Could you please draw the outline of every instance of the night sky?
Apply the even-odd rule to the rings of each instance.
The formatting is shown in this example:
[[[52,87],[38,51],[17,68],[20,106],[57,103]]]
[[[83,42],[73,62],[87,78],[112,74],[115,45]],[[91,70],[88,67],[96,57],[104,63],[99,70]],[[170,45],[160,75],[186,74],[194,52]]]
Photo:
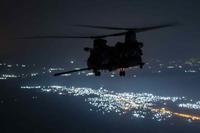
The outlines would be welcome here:
[[[159,58],[163,60],[176,59],[182,59],[200,56],[199,55],[200,44],[199,35],[199,27],[200,19],[199,14],[200,10],[199,6],[200,2],[196,0],[185,1],[181,0],[155,1],[152,2],[147,0],[124,0],[120,1],[110,0],[93,0],[89,1],[73,0],[39,1],[31,0],[27,1],[23,0],[6,0],[0,5],[4,7],[1,10],[1,22],[0,29],[1,38],[0,52],[2,60],[34,63],[57,63],[61,64],[67,59],[73,59],[83,63],[87,58],[88,54],[81,49],[86,46],[92,46],[92,40],[70,39],[58,39],[36,40],[7,40],[7,38],[12,38],[28,36],[43,35],[98,35],[117,32],[117,31],[90,29],[71,26],[74,24],[86,24],[112,26],[125,27],[135,27],[150,26],[158,24],[163,24],[171,22],[177,22],[181,24],[179,26],[156,30],[138,34],[138,40],[144,42],[145,59],[154,58]],[[109,38],[109,45],[113,45],[118,41],[123,41],[123,37],[116,37],[114,38]]]
[[[131,133],[135,132],[164,133],[171,132],[194,133],[198,133],[200,130],[199,122],[200,118],[200,88],[200,37],[200,19],[199,15],[200,11],[200,0],[86,0],[2,0],[0,4],[0,121],[0,133],[27,132],[36,133],[49,132],[47,133],[64,132],[76,133],[85,132],[91,132],[98,133],[109,132],[120,133],[124,132]],[[67,71],[76,68],[85,68],[87,59],[89,54],[82,49],[85,47],[92,47],[92,40],[88,39],[15,39],[21,37],[56,35],[70,35],[85,36],[109,34],[119,32],[115,30],[93,29],[73,26],[78,24],[108,26],[136,28],[146,26],[153,26],[168,23],[178,23],[178,25],[171,27],[139,33],[137,35],[138,41],[144,43],[144,62],[148,62],[143,69],[135,68],[128,71],[126,77],[119,77],[118,72],[102,72],[102,76],[96,77],[89,72],[75,73],[67,77],[53,77],[54,72]],[[135,109],[135,101],[123,96],[124,93],[136,96],[137,98],[147,94],[156,98],[149,102],[154,104],[138,111],[145,112],[151,112],[142,119],[133,116]],[[173,116],[168,119],[163,114],[164,120],[152,119],[151,115],[156,112],[161,114],[163,110],[155,110],[160,107],[165,107]],[[103,104],[114,104],[115,109],[111,110],[111,113],[106,113],[106,106],[99,107],[95,100],[91,100],[95,94],[97,99],[104,98]],[[124,36],[107,38],[109,46],[114,46],[118,41],[123,42]],[[197,116],[197,120],[192,121],[191,117],[180,116],[180,114],[189,114],[192,116]],[[187,106],[182,108],[177,106],[186,103],[193,105],[191,108]],[[122,110],[122,114],[116,112],[117,109]],[[106,89],[101,93],[95,93],[96,91],[101,92],[102,88]],[[124,101],[132,106],[123,105]],[[87,93],[87,89],[94,93]],[[173,102],[175,96],[178,100]],[[110,97],[106,97],[108,93]],[[84,89],[81,91],[77,89]]]

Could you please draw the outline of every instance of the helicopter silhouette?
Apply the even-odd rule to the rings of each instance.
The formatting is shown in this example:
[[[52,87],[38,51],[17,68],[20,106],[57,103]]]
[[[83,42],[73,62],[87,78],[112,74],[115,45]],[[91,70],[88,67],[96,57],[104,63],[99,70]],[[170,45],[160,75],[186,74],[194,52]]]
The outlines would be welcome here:
[[[178,24],[176,23],[168,23],[170,24],[166,24],[155,26],[136,28],[127,28],[115,27],[105,26],[83,25],[77,25],[75,26],[90,28],[103,29],[114,30],[118,30],[122,31],[122,32],[111,34],[95,36],[40,36],[24,37],[20,39],[44,39],[53,38],[57,39],[70,38],[85,38],[92,39],[93,41],[93,48],[85,47],[84,50],[90,53],[89,57],[87,60],[87,68],[83,68],[81,69],[63,72],[57,73],[53,75],[56,76],[88,70],[92,70],[96,76],[100,76],[101,74],[100,70],[105,70],[112,71],[119,70],[119,75],[121,76],[125,76],[125,69],[131,67],[139,66],[142,70],[144,64],[145,64],[142,59],[143,51],[142,52],[143,43],[138,41],[136,37],[136,33],[139,33],[151,30],[174,26]],[[107,45],[107,42],[105,38],[110,37],[116,37],[118,36],[125,36],[124,42],[118,42],[114,45],[116,46],[111,46]]]

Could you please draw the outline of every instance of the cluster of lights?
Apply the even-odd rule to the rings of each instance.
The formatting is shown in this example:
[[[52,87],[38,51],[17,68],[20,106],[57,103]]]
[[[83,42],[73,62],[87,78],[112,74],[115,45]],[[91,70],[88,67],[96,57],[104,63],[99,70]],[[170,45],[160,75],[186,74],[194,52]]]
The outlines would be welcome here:
[[[191,109],[196,109],[200,110],[200,102],[196,102],[195,104],[189,103],[183,103],[178,105],[179,107]]]
[[[26,68],[24,67],[28,67],[26,65],[22,64],[21,67]]]
[[[147,67],[145,68],[149,68],[147,69],[152,70],[153,73],[160,73],[164,70],[167,69],[171,71],[172,70],[178,70],[180,72],[191,73],[195,73],[200,72],[199,69],[200,71],[200,59],[196,58],[192,58],[190,59],[189,59],[185,61],[178,60],[170,61],[167,63],[162,63],[162,61],[156,59],[152,59],[148,61],[150,62],[145,63]]]
[[[196,73],[198,71],[194,70],[188,69],[190,70],[186,70],[183,72],[188,73]]]
[[[125,113],[131,114],[132,117],[143,118],[147,118],[149,117],[154,120],[161,121],[168,119],[172,117],[178,117],[187,119],[191,121],[192,120],[200,120],[200,117],[192,115],[193,114],[179,113],[174,111],[170,111],[168,108],[172,106],[175,106],[177,110],[181,110],[179,108],[186,107],[191,110],[192,109],[200,109],[199,106],[200,106],[200,102],[196,102],[196,103],[192,105],[186,103],[182,103],[180,102],[187,101],[184,97],[170,97],[156,96],[152,94],[148,93],[118,93],[101,88],[100,89],[84,88],[80,88],[72,87],[68,88],[64,86],[59,86],[55,85],[53,86],[23,86],[20,88],[29,89],[39,89],[44,92],[47,92],[56,93],[60,95],[67,95],[67,94],[75,96],[83,96],[85,97],[85,101],[94,106],[96,111],[101,111],[103,114],[107,112],[107,113],[114,112],[119,114],[120,115],[127,114]],[[91,111],[94,109],[90,109]]]
[[[39,75],[39,73],[32,73],[30,74],[23,74],[19,75],[11,74],[3,74],[0,76],[0,80],[14,79],[18,78],[22,78],[30,76],[31,77],[35,77]]]
[[[50,74],[52,71],[63,71],[65,69],[63,68],[49,68],[48,72],[49,70]]]
[[[39,86],[21,86],[22,89],[41,89],[43,87]]]
[[[34,77],[38,75],[38,73],[31,73],[31,77]]]
[[[90,72],[85,75],[87,76],[91,76],[95,74],[92,72]]]
[[[1,75],[0,80],[4,80],[14,78],[18,78],[19,76],[12,74],[2,74],[2,77]]]

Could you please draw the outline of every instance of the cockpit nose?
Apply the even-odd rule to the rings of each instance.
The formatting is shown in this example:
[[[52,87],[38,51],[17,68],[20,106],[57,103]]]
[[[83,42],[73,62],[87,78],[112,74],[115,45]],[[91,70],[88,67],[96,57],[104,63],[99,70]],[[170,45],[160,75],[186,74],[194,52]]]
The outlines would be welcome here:
[[[90,48],[86,47],[85,46],[84,51],[88,52],[92,49]]]

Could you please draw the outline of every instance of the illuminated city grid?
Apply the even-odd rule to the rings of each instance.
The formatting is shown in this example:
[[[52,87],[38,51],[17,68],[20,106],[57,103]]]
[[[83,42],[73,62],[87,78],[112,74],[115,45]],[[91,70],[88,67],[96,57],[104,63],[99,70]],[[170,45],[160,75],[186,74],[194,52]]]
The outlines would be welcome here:
[[[93,109],[88,110],[93,111],[102,112],[103,114],[108,113],[114,112],[120,115],[128,114],[132,117],[146,119],[144,118],[149,118],[157,121],[161,121],[177,117],[179,118],[188,120],[189,122],[194,121],[198,121],[200,120],[200,116],[186,113],[173,111],[169,109],[170,106],[174,106],[179,110],[183,108],[188,110],[189,111],[199,111],[200,109],[200,101],[197,101],[193,103],[191,103],[192,99],[188,100],[184,97],[172,97],[156,96],[152,94],[148,93],[133,93],[135,92],[127,93],[119,93],[112,91],[107,90],[102,88],[98,89],[86,88],[80,88],[72,87],[68,88],[65,86],[59,86],[56,85],[52,86],[21,86],[21,88],[26,89],[38,89],[42,91],[43,92],[52,93],[56,93],[60,95],[67,95],[80,96],[84,97],[85,101],[94,107]]]
[[[176,117],[184,118],[189,121],[196,120],[200,120],[200,114],[196,115],[189,114],[183,112],[186,110],[189,112],[200,111],[200,101],[189,100],[184,97],[171,97],[155,96],[149,93],[118,93],[113,91],[109,91],[105,89],[80,88],[72,87],[68,88],[64,86],[23,86],[20,88],[29,89],[39,89],[45,92],[57,93],[60,95],[64,95],[83,96],[86,102],[95,107],[88,110],[92,111],[96,111],[104,113],[103,114],[107,113],[114,112],[120,115],[127,114],[131,114],[131,118],[149,118],[157,121],[161,121]],[[0,80],[6,80],[11,79],[32,77],[34,78],[40,75],[52,75],[55,73],[64,71],[69,70],[64,68],[58,67],[42,67],[38,69],[35,64],[30,65],[20,64],[14,64],[0,63],[0,67],[1,71],[0,76]],[[152,73],[156,73],[158,74],[168,72],[178,72],[195,74],[200,72],[200,59],[193,58],[183,61],[175,60],[177,61],[169,61],[168,63],[164,63],[158,59],[154,59],[148,60],[145,65],[143,72]],[[83,71],[78,73],[70,74],[66,74],[62,76],[82,75],[89,76],[94,76],[94,73],[90,71],[87,72]],[[81,69],[77,67],[75,61],[71,60],[67,66],[73,65],[72,69]],[[118,72],[109,73],[111,78],[118,77]],[[128,68],[133,69],[134,73],[132,77],[135,78],[137,77],[136,72],[140,69]],[[171,110],[172,105],[175,110]],[[36,66],[37,70],[32,69]],[[184,111],[179,112],[182,108]],[[34,99],[38,99],[35,96]]]
[[[0,76],[0,80],[13,79],[18,78],[35,77],[41,75],[48,74],[53,75],[54,73],[71,70],[75,69],[76,70],[80,69],[80,67],[75,67],[76,65],[75,61],[71,60],[65,65],[67,66],[71,68],[72,69],[67,69],[60,67],[43,67],[39,69],[37,68],[38,70],[33,72],[32,69],[32,68],[36,67],[36,64],[29,65],[21,64],[14,64],[0,63],[0,67],[1,71]],[[144,69],[142,70],[143,72],[152,73],[157,73],[157,74],[169,72],[173,72],[192,73],[199,73],[200,71],[200,59],[196,58],[190,58],[190,59],[183,61],[184,60],[180,61],[181,60],[170,61],[166,63],[164,63],[160,60],[156,59],[151,59],[146,62],[145,63]],[[89,76],[94,76],[94,73],[90,71],[83,71],[81,72],[80,72],[72,74],[66,74],[61,76],[64,76],[80,75]],[[118,77],[118,73],[119,72],[115,71],[111,73],[110,74],[111,79],[112,78],[116,77],[116,74]],[[133,71],[136,72],[141,69],[136,69],[134,68],[138,68],[136,67],[132,68],[128,68],[128,70],[130,70],[134,69]],[[131,77],[135,78],[138,76],[135,74]],[[131,70],[130,72],[131,73],[132,71]]]

